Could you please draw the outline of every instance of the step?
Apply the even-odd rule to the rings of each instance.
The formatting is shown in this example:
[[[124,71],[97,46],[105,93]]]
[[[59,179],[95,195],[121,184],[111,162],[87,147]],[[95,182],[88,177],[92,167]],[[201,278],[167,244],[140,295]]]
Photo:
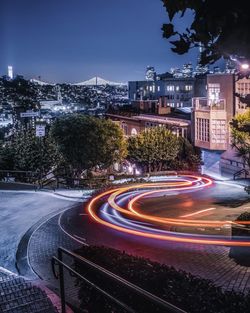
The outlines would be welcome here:
[[[2,313],[6,312],[7,313],[58,313],[57,309],[54,306],[44,291],[30,281],[22,277],[19,277],[13,273],[9,272],[3,268],[0,268],[0,312]]]
[[[58,313],[58,312],[50,302],[46,299],[38,299],[38,300],[30,302],[26,304],[17,305],[16,307],[9,308],[2,311],[4,313],[48,313]]]
[[[40,300],[46,299],[46,295],[39,290],[39,292],[37,292],[38,290],[30,289],[32,290],[27,290],[27,292],[22,292],[18,293],[18,291],[15,295],[17,296],[15,298],[9,297],[1,303],[0,304],[0,311],[2,310],[3,312],[8,309],[13,308],[24,305]]]
[[[24,286],[20,286],[14,289],[9,289],[5,292],[1,292],[0,297],[0,306],[5,303],[19,298],[21,297],[28,296],[32,293],[37,292],[32,285],[28,286],[30,285],[22,285]]]
[[[1,290],[0,288],[0,300],[1,298],[1,297],[8,296],[6,295],[11,294],[16,291],[24,290],[30,288],[32,288],[33,287],[31,283],[20,283],[22,284],[18,284],[13,286],[7,286]]]
[[[23,283],[25,283],[25,280],[23,278],[19,278],[14,276],[13,277],[9,276],[11,277],[4,279],[6,280],[0,281],[0,291],[2,288],[6,288],[6,286],[10,286],[17,285]]]

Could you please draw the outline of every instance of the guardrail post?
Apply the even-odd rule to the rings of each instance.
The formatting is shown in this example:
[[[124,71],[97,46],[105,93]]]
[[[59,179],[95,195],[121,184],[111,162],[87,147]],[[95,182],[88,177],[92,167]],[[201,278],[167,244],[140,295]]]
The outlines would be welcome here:
[[[63,266],[60,262],[59,265],[59,277],[60,289],[61,307],[61,311],[62,313],[66,313],[66,304],[65,293],[64,276],[64,271]],[[58,250],[58,258],[61,262],[62,260],[62,252],[59,248]]]

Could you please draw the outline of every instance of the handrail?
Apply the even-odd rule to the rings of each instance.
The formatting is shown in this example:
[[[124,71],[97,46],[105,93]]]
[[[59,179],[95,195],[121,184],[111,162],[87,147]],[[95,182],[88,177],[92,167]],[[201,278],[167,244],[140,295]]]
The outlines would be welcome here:
[[[56,264],[67,269],[72,275],[73,272],[73,274],[81,279],[97,290],[104,295],[117,304],[128,312],[132,313],[136,313],[135,311],[122,302],[118,300],[114,297],[98,286],[87,279],[76,271],[71,267],[54,256],[52,259],[52,262],[53,272],[56,278],[60,278],[56,275],[54,268],[54,267]],[[63,305],[62,303],[62,313],[66,313],[65,308],[65,301]]]
[[[83,257],[78,255],[77,254],[66,249],[61,247],[58,248],[58,253],[59,259],[61,262],[61,266],[62,266],[66,267],[69,271],[70,267],[69,266],[62,262],[62,255],[64,254],[69,256],[76,260],[77,260],[93,269],[94,269],[103,274],[107,277],[115,281],[121,285],[125,286],[136,293],[141,295],[159,306],[160,306],[169,312],[181,313],[185,313],[187,312],[183,310],[168,302],[149,292],[134,284],[102,267]],[[72,268],[71,272],[75,271]],[[54,273],[55,273],[55,269],[53,268]],[[54,260],[56,259],[54,256]]]
[[[248,174],[249,176],[249,171],[247,171],[247,170],[243,168],[243,169],[240,170],[235,173],[234,174],[234,181],[235,179],[235,178],[239,176],[243,173],[245,174],[245,179]]]
[[[37,172],[31,171],[17,170],[0,170],[0,172],[7,173],[26,173],[33,174],[37,174]]]

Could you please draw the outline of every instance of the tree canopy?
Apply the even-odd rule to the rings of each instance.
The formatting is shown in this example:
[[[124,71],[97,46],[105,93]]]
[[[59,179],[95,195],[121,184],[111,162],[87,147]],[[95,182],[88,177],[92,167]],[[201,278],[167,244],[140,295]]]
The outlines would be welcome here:
[[[177,157],[179,150],[179,142],[177,136],[170,131],[165,128],[161,127],[156,127],[152,128],[149,128],[135,136],[128,139],[128,156],[129,160],[135,163],[141,167],[146,168],[148,172],[161,170]]]
[[[54,166],[58,164],[60,160],[60,156],[58,152],[55,144],[51,137],[47,135],[46,137],[40,138],[36,137],[34,129],[20,131],[11,142],[4,144],[0,150],[0,164],[2,169],[11,170],[38,171],[45,174]]]
[[[170,39],[170,43],[173,45],[172,49],[175,53],[182,54],[188,52],[191,48],[201,46],[204,48],[201,58],[201,63],[206,64],[213,63],[222,57],[227,59],[231,56],[242,56],[248,58],[250,57],[250,34],[249,30],[250,22],[249,5],[248,1],[244,0],[233,1],[223,0],[161,0],[167,12],[169,19],[169,23],[165,23],[162,28],[163,32],[163,37]],[[174,17],[178,17],[183,18],[185,14],[190,9],[193,14],[193,19],[190,26],[182,32],[177,31],[173,21]]]
[[[249,168],[250,168],[250,110],[249,108],[246,112],[236,115],[231,124],[232,143],[232,147],[235,148],[238,153],[238,154],[244,161]]]
[[[98,166],[102,169],[107,168],[115,162],[120,160],[126,157],[127,150],[126,149],[126,143],[121,128],[110,120],[99,119],[97,118],[80,115],[72,115],[57,119],[54,123],[51,130],[52,136],[57,143],[60,151],[67,162],[77,171],[90,170]]]

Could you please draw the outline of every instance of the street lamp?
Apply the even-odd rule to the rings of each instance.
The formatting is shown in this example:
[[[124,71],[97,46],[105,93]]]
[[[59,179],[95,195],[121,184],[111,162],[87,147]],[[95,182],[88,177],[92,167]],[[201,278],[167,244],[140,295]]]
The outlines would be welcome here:
[[[242,63],[241,65],[241,69],[245,71],[245,70],[249,70],[249,64],[247,63]]]

